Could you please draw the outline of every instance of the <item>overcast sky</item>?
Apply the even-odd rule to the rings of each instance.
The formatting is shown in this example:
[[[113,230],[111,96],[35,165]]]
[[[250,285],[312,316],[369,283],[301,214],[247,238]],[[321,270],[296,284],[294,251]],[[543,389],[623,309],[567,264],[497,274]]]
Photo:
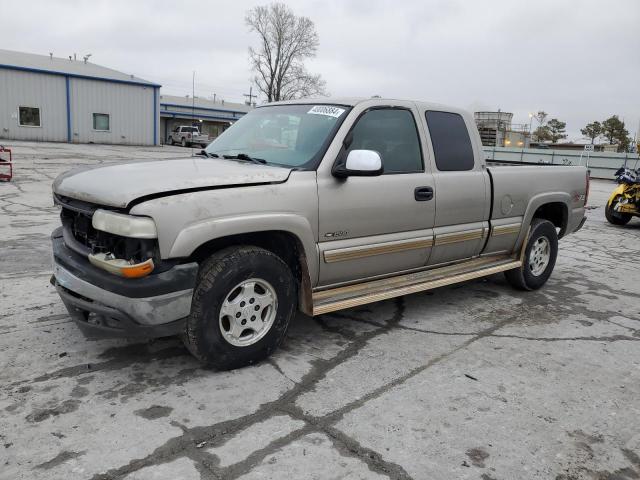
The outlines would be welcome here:
[[[400,1],[352,0],[299,0],[288,2],[297,14],[307,16],[315,22],[320,39],[319,55],[309,63],[309,70],[322,74],[332,96],[382,96],[430,101],[472,109],[513,111],[515,123],[529,123],[528,113],[542,109],[566,122],[570,140],[581,140],[579,130],[588,122],[617,114],[624,119],[633,136],[640,122],[640,0],[534,0],[483,0],[422,0]],[[180,1],[0,1],[0,13],[3,19],[0,48],[60,56],[91,53],[93,62],[160,83],[167,94],[190,95],[192,72],[196,70],[196,94],[239,102],[248,91],[251,77],[246,48],[257,41],[244,24],[245,10],[261,2],[238,0],[232,2]]]

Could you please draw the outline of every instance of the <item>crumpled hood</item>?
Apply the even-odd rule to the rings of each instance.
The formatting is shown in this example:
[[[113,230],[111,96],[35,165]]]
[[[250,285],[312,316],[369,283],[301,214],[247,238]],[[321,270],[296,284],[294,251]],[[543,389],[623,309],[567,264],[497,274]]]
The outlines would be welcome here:
[[[228,160],[199,157],[156,161],[140,161],[106,166],[74,169],[62,174],[55,179],[53,186],[53,193],[96,204],[124,208],[133,201],[141,197],[152,195],[209,188],[275,183],[285,182],[290,174],[291,169]]]

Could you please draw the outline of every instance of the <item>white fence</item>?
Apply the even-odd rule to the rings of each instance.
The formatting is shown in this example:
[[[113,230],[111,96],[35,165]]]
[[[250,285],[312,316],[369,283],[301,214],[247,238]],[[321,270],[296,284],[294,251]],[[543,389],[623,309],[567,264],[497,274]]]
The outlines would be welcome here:
[[[613,179],[615,171],[626,163],[627,167],[634,168],[640,166],[639,155],[630,153],[590,152],[588,159],[586,152],[571,150],[531,149],[500,147],[484,147],[486,160],[531,163],[566,165],[579,165],[588,166],[591,172],[591,178]]]

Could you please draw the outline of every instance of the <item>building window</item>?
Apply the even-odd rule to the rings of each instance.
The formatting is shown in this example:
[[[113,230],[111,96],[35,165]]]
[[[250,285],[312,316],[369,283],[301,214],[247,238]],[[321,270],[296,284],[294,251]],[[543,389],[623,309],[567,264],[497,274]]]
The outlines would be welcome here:
[[[19,126],[39,127],[41,126],[40,113],[40,109],[37,107],[27,107],[19,106]]]
[[[93,113],[93,129],[100,131],[110,131],[110,118],[109,114],[97,113]]]

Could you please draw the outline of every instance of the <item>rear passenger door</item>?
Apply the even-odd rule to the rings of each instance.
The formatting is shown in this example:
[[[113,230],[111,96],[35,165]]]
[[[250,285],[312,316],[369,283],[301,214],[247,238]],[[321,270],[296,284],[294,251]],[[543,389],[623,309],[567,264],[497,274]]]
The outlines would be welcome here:
[[[425,109],[422,117],[429,135],[433,161],[432,166],[435,184],[436,211],[434,229],[434,244],[428,264],[435,265],[470,258],[480,254],[487,236],[490,204],[490,180],[483,163],[476,160],[484,154],[469,134],[470,128],[476,128],[474,124],[469,124],[469,119],[458,113]]]

